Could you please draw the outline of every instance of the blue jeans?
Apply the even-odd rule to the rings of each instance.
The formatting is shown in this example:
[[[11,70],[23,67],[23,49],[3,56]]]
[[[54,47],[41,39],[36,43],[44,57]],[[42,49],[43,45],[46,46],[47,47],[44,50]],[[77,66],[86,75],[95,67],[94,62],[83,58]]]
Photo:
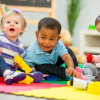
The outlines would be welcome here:
[[[0,59],[0,76],[3,76],[4,71],[8,69],[10,69],[7,65],[5,61],[1,56]]]

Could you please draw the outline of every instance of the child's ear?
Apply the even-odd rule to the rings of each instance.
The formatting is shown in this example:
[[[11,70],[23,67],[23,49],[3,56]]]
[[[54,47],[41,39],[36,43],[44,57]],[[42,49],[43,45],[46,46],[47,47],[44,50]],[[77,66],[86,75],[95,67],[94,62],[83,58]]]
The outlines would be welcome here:
[[[36,37],[38,40],[38,31],[36,31]]]
[[[1,26],[2,31],[4,31],[4,26]]]
[[[62,36],[58,36],[58,41],[61,37]]]
[[[25,29],[24,27],[22,28],[20,33],[23,33]]]

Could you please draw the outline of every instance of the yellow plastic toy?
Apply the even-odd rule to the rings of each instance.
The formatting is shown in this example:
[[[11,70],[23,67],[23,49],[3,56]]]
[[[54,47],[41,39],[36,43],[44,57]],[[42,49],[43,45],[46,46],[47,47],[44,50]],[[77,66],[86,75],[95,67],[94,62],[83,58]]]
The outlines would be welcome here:
[[[20,84],[26,84],[29,85],[32,81],[33,83],[33,78],[29,77],[31,76],[26,75],[26,78],[24,80],[20,81],[17,82]],[[20,72],[22,71],[16,70],[16,72]]]
[[[100,82],[97,82],[99,81],[93,82],[91,81],[88,86],[87,88],[87,92],[91,94],[93,94],[100,95]]]
[[[26,75],[26,78],[24,80],[20,81],[17,82],[21,84],[23,84],[21,83],[29,85],[32,81],[33,83],[33,78],[29,77],[31,76]]]
[[[22,70],[24,70],[26,74],[29,74],[32,70],[24,61],[18,54],[15,58],[14,56],[14,60],[17,62],[19,62],[17,63],[21,66]]]
[[[67,86],[70,86],[70,81],[67,81]]]

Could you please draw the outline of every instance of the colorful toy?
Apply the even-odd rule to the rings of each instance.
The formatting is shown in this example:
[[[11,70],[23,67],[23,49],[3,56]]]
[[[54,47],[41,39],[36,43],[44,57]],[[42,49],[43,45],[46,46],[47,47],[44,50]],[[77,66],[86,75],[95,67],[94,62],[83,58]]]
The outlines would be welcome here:
[[[43,78],[46,80],[49,81],[57,81],[58,80],[58,76],[54,75],[51,75]]]
[[[26,75],[26,78],[24,80],[20,81],[18,81],[18,83],[22,84],[26,84],[29,85],[32,81],[33,83],[33,78],[29,77],[31,76]],[[16,72],[20,72],[22,71],[16,70]]]
[[[77,72],[82,73],[82,72],[81,68],[77,66],[75,69]]]
[[[70,83],[70,81],[67,81],[67,86],[71,86]]]
[[[32,81],[33,83],[33,78],[29,77],[31,76],[26,75],[26,78],[24,80],[20,81],[18,81],[18,83],[22,84],[26,84],[29,85]]]
[[[21,66],[22,70],[24,70],[26,74],[29,74],[32,70],[24,61],[18,54],[15,58],[14,56],[14,60],[17,62],[19,62],[17,63]]]
[[[88,63],[92,63],[93,58],[92,54],[88,53],[87,54],[87,58],[86,56],[87,62]]]
[[[95,25],[90,25],[89,28],[90,29],[94,30],[93,29],[95,30],[96,29]]]
[[[87,88],[87,92],[91,94],[93,94],[100,95],[100,82],[99,81],[93,82],[91,81],[88,86]]]

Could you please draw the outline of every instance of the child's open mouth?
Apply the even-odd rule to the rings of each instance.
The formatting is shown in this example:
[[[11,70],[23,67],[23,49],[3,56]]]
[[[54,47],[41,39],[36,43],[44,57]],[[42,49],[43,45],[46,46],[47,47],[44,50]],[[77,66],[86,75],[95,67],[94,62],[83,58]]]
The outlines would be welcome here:
[[[15,30],[12,28],[9,29],[10,32],[14,32]]]
[[[43,45],[44,49],[49,49],[49,47],[45,46],[44,47]]]

